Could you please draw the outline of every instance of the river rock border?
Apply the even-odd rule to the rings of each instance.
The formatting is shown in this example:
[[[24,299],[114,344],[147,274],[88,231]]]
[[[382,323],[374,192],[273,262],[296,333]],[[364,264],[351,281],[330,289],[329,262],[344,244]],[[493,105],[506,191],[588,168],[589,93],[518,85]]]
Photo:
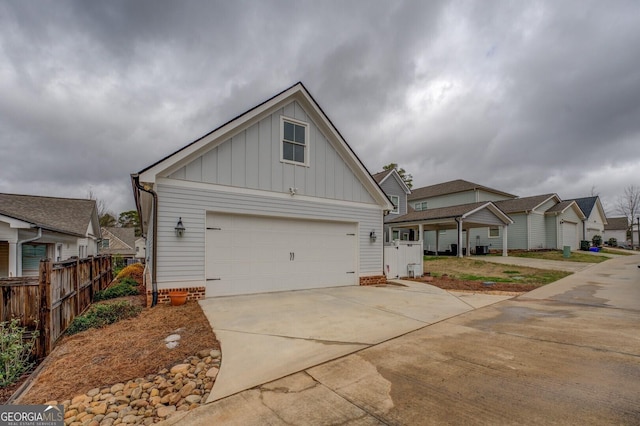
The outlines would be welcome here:
[[[78,395],[70,400],[60,401],[46,401],[46,405],[64,405],[66,426],[113,426],[121,424],[126,425],[149,425],[164,420],[177,412],[192,410],[205,403],[213,386],[219,370],[221,355],[220,350],[202,350],[169,369],[164,369],[155,374],[106,387],[92,389],[85,394]]]

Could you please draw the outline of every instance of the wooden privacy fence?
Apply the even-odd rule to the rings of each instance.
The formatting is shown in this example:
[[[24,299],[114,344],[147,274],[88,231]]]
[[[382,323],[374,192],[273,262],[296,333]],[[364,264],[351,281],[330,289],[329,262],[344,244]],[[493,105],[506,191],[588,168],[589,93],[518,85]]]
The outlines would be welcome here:
[[[36,356],[45,357],[52,349],[56,341],[64,332],[76,316],[80,314],[89,307],[95,293],[106,288],[112,280],[111,256],[99,256],[80,259],[71,259],[60,263],[45,259],[40,262],[39,277],[0,278],[0,289],[2,293],[2,304],[0,308],[0,321],[9,321],[13,318],[19,318],[22,325],[32,332],[38,330],[40,335],[36,347]]]

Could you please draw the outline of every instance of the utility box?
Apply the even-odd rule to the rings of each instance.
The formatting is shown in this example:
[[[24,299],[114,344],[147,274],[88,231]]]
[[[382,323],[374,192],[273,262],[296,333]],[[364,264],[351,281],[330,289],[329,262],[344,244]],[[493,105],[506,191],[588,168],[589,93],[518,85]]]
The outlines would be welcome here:
[[[569,246],[563,246],[563,257],[566,258],[570,258],[571,252],[571,247]]]

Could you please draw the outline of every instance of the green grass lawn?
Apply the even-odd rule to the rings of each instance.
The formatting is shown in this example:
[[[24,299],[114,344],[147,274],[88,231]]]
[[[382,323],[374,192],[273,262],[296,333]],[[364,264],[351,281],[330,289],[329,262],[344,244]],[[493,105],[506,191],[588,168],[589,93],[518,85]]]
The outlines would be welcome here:
[[[563,258],[563,252],[558,250],[554,250],[552,251],[543,251],[521,252],[508,253],[510,257],[518,257],[539,259],[561,261],[581,262],[590,263],[599,263],[609,259],[608,257],[578,252],[572,252],[569,258]]]
[[[454,278],[462,280],[503,282],[544,285],[558,280],[571,274],[570,272],[547,270],[511,265],[506,265],[487,262],[473,259],[441,256],[424,256],[424,271],[429,273],[433,276],[437,277],[445,274]]]

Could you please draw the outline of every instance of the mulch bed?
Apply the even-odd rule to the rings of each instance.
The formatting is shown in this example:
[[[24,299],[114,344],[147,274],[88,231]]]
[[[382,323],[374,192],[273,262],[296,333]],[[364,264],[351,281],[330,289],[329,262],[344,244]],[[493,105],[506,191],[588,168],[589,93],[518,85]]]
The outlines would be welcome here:
[[[535,289],[539,287],[537,284],[511,283],[496,282],[490,285],[486,285],[481,281],[473,281],[459,280],[446,275],[439,277],[431,277],[427,276],[408,279],[411,280],[430,284],[445,290],[460,291],[487,292],[493,292],[498,291],[503,292],[524,293]]]

